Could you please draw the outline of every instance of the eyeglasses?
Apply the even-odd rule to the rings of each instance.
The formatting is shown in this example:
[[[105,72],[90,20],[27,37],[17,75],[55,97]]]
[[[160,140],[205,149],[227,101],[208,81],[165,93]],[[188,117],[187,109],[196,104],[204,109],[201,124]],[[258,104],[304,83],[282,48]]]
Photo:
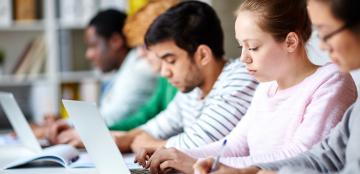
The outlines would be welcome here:
[[[324,36],[322,36],[318,35],[319,38],[325,43],[332,37],[339,33],[348,28],[348,27],[347,25],[343,25],[343,26],[332,32]]]

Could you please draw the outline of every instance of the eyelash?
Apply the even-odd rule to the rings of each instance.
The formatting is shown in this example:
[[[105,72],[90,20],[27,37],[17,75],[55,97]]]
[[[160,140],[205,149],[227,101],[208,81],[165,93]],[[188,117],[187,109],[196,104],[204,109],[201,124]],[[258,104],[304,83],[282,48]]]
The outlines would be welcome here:
[[[248,48],[249,51],[257,51],[258,49],[258,47],[253,47],[255,48]],[[243,46],[238,46],[239,49],[243,49]]]
[[[258,47],[254,47],[256,48],[248,48],[249,51],[257,51],[258,49]]]
[[[167,63],[172,65],[175,64],[176,61],[174,60],[170,60],[172,61],[167,61]]]

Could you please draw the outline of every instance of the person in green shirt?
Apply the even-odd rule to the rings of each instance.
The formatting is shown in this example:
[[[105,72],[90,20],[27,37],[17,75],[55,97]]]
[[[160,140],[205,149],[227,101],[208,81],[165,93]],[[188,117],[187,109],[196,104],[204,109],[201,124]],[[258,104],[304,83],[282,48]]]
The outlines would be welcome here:
[[[112,130],[127,131],[137,127],[145,123],[149,120],[154,117],[163,110],[165,110],[167,106],[174,97],[177,92],[177,89],[168,82],[166,78],[161,77],[157,82],[157,86],[156,90],[149,100],[133,114],[128,117],[120,122],[118,122],[113,125],[109,127],[111,131]]]
[[[165,110],[167,106],[174,97],[177,91],[177,89],[169,83],[167,79],[162,77],[158,79],[156,88],[153,94],[149,100],[134,113],[129,115],[128,117],[109,126],[109,130],[127,131],[135,128],[145,123],[157,115],[163,110]],[[129,17],[125,23],[124,30],[123,32],[126,38],[128,45],[138,46],[143,44],[145,32],[146,32],[149,26],[155,18],[172,6],[178,3],[178,0],[161,0],[163,1],[151,2],[133,15]],[[159,72],[160,70],[161,63],[156,56],[152,55],[152,53],[148,52],[144,46],[138,48],[140,54],[148,60],[152,67],[154,72]]]

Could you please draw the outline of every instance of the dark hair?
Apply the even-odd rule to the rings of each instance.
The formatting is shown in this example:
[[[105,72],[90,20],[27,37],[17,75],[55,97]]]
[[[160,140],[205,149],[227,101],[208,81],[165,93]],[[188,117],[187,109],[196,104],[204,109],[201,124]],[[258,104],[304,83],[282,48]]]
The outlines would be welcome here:
[[[360,1],[358,0],[318,0],[320,1],[328,3],[330,6],[331,11],[334,16],[335,17],[343,21],[352,32],[357,34],[360,35]]]
[[[174,41],[177,46],[183,49],[191,56],[193,56],[199,45],[203,44],[209,47],[216,58],[221,59],[224,54],[223,32],[220,21],[215,11],[210,6],[205,3],[196,1],[185,1],[171,8],[160,16],[152,23],[145,36],[145,43],[148,47],[161,42],[168,41]]]
[[[117,10],[113,9],[109,9],[107,10],[101,11],[94,16],[90,21],[88,26],[94,26],[97,34],[102,37],[103,37],[107,40],[115,33],[117,33],[123,36],[122,30],[126,19],[126,14]]]
[[[290,32],[294,32],[298,34],[302,42],[302,43],[306,43],[309,39],[311,35],[312,31],[311,22],[307,12],[306,0],[245,0],[240,7],[238,11],[246,10],[258,13],[260,17],[258,23],[260,27],[263,31],[269,32],[277,41],[284,41]]]

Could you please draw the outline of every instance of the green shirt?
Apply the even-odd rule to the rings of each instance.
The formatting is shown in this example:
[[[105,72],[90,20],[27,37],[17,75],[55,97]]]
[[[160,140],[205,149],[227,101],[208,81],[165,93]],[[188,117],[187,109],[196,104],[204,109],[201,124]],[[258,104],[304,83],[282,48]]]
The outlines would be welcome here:
[[[142,106],[133,114],[126,118],[122,120],[117,122],[111,126],[110,125],[110,130],[118,130],[125,131],[130,130],[139,126],[145,123],[149,120],[156,116],[159,113],[165,109],[170,102],[174,97],[177,91],[177,89],[168,82],[166,78],[160,77],[157,82],[157,86],[156,90],[149,100]]]

